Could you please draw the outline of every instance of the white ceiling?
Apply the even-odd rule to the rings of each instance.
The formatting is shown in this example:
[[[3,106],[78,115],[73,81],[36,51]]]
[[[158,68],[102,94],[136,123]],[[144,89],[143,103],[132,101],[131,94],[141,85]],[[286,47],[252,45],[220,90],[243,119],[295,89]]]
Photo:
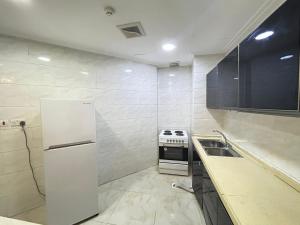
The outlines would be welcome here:
[[[207,54],[222,53],[226,51],[225,47],[235,35],[267,0],[0,0],[0,33],[11,35],[84,50],[126,58],[159,66],[165,66],[174,61],[179,61],[184,65],[192,63],[193,54]],[[133,22],[141,21],[147,36],[139,38],[126,39],[116,27],[116,25]],[[162,52],[161,45],[166,42],[173,42],[178,46],[174,52]],[[106,16],[103,9],[107,5],[115,7],[116,13],[112,16]]]

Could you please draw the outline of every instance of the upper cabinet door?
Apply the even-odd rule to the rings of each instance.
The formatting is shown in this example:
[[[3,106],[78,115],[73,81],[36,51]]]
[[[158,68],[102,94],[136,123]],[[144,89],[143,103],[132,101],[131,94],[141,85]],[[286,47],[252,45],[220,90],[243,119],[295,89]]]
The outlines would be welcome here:
[[[268,109],[279,110],[298,110],[298,104],[299,68],[299,19],[300,15],[299,4],[299,0],[288,0],[261,25],[240,44],[239,55],[239,100],[240,108]]]
[[[223,108],[234,108],[238,107],[238,48],[236,48],[226,56],[218,65],[219,74],[218,78],[220,97],[220,107]]]
[[[207,103],[207,108],[211,108],[215,109],[219,108],[219,92],[218,73],[218,67],[215,67],[212,71],[207,74],[207,86],[206,101],[207,99],[206,105]]]

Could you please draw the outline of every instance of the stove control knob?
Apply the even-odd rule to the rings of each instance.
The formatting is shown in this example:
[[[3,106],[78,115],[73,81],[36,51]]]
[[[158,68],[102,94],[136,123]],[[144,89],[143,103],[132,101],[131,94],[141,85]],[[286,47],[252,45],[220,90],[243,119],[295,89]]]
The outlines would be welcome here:
[[[169,138],[168,140],[167,138],[167,142],[170,142]]]

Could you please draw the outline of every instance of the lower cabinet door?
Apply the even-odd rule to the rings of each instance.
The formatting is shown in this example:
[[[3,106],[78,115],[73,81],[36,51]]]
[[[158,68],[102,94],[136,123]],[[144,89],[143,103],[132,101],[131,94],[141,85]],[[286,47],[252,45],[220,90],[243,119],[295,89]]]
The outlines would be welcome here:
[[[204,178],[203,181],[203,196],[205,196],[206,202],[206,206],[207,206],[209,211],[217,211],[218,203],[218,194],[212,182],[209,178]]]
[[[200,206],[202,208],[203,197],[202,190],[202,163],[198,155],[198,153],[193,150],[193,154],[192,171],[192,185],[195,195]]]
[[[214,224],[213,224],[210,218],[210,216],[206,206],[204,202],[203,205],[203,213],[206,224],[207,225],[216,225]]]
[[[221,200],[219,198],[218,207],[218,214],[217,212],[218,218],[218,225],[233,225],[232,221],[223,204]]]

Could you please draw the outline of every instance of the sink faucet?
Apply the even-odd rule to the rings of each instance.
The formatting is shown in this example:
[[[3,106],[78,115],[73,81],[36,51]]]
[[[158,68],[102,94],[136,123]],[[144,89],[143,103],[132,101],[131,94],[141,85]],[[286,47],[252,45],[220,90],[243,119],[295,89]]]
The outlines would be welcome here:
[[[227,143],[227,139],[225,135],[225,134],[218,130],[213,130],[213,132],[218,133],[223,137],[225,143],[225,147],[228,148],[229,146],[228,141]]]

